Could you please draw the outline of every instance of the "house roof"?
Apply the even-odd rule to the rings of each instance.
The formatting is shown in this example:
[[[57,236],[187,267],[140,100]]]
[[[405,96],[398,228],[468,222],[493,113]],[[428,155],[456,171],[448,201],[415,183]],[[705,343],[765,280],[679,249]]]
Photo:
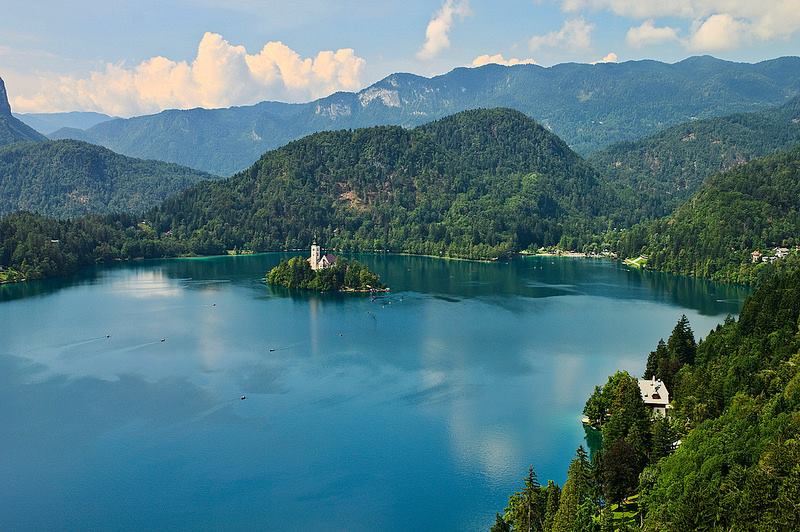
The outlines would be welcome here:
[[[638,382],[643,401],[649,406],[662,406],[666,407],[669,403],[669,393],[666,387],[662,381],[654,379],[639,379]]]
[[[336,263],[337,257],[331,254],[325,254],[324,257],[330,264]]]

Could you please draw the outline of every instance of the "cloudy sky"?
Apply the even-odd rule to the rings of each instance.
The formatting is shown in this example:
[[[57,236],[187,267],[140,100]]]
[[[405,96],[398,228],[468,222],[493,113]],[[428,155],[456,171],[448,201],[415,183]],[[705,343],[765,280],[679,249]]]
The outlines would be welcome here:
[[[0,22],[0,75],[5,81],[16,112],[91,110],[122,116],[156,112],[165,108],[216,107],[254,103],[263,100],[306,101],[340,90],[357,90],[393,72],[404,71],[433,76],[456,67],[491,63],[535,63],[546,66],[567,61],[592,63],[650,58],[670,62],[706,52],[724,59],[752,62],[787,55],[800,55],[800,0],[406,0],[402,2],[373,0],[139,0],[135,1],[107,0],[4,0]]]

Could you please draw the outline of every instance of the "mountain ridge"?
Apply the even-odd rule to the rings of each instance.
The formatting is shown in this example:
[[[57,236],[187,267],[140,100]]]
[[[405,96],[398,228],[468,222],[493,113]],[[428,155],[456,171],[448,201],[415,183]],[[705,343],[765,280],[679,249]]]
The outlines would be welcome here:
[[[494,64],[475,68],[460,67],[445,74],[428,78],[406,73],[394,73],[357,92],[340,92],[306,103],[261,102],[253,105],[216,109],[167,110],[155,114],[107,121],[80,133],[61,130],[53,133],[50,138],[67,138],[73,135],[127,155],[169,161],[227,176],[250,165],[264,152],[316,131],[392,124],[411,127],[470,108],[507,107],[522,111],[564,138],[577,151],[583,154],[618,140],[631,140],[695,116],[704,117],[749,111],[779,104],[800,93],[800,57],[780,58],[753,64],[728,62],[709,57],[670,64],[647,60],[592,65],[568,63],[547,67],[536,65],[503,66]]]

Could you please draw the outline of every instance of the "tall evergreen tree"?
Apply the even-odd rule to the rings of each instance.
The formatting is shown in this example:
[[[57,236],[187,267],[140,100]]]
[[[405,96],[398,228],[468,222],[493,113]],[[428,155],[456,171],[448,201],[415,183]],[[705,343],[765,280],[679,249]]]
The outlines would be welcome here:
[[[697,347],[694,336],[687,317],[684,313],[681,317],[674,328],[667,342],[667,348],[671,355],[676,356],[681,365],[694,363]]]
[[[568,469],[567,479],[561,492],[558,509],[553,520],[552,532],[569,532],[582,530],[587,523],[587,513],[592,513],[588,517],[588,521],[591,522],[595,506],[591,496],[593,489],[591,483],[593,475],[585,450],[580,446]]]
[[[560,487],[551,480],[549,480],[545,491],[546,497],[543,528],[544,532],[551,532],[556,514],[558,510],[560,497]]]

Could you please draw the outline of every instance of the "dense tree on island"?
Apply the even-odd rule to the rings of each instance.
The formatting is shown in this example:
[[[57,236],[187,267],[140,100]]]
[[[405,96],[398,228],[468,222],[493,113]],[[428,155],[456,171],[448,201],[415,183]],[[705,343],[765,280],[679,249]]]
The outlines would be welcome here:
[[[269,284],[281,286],[292,289],[308,289],[322,291],[359,291],[382,290],[386,287],[381,282],[379,276],[357,261],[338,257],[336,262],[330,267],[314,270],[306,258],[298,256],[281,262],[267,273],[266,279]]]
[[[689,120],[750,111],[784,103],[788,97],[797,95],[800,76],[800,58],[786,57],[754,64],[735,63],[704,56],[669,64],[653,61],[632,61],[616,64],[562,64],[547,68],[536,65],[488,65],[477,68],[458,68],[446,74],[429,78],[408,74],[394,74],[356,93],[340,92],[303,105],[271,102],[225,109],[167,110],[154,115],[106,121],[87,130],[70,129],[54,132],[51,138],[73,138],[101,145],[128,156],[173,162],[220,175],[229,175],[251,165],[265,151],[318,131],[393,124],[408,128],[455,113],[481,107],[506,107],[516,109],[546,125],[582,154],[616,142],[637,139],[666,127]]]
[[[25,210],[59,218],[75,217],[87,214],[128,213],[145,212],[173,194],[214,176],[169,163],[134,159],[117,154],[105,148],[73,140],[18,143],[0,149],[0,215],[16,211]]]

